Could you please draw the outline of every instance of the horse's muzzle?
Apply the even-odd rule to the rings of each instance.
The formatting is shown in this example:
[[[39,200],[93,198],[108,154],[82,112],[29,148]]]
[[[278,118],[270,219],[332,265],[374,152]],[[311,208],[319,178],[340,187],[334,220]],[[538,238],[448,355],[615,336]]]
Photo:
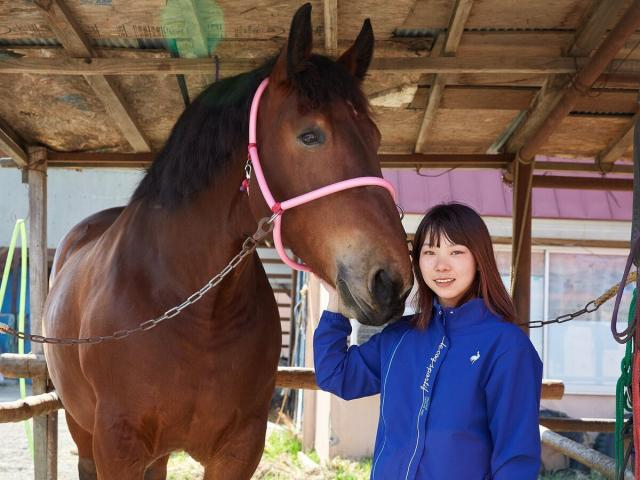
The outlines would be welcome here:
[[[339,273],[336,283],[336,287],[344,306],[349,310],[350,316],[355,317],[361,324],[372,326],[380,326],[398,320],[404,311],[405,302],[411,290],[411,284],[407,287],[400,279],[394,280],[394,276],[383,269],[378,269],[372,275],[367,290],[358,294],[355,288],[351,288],[346,277]]]

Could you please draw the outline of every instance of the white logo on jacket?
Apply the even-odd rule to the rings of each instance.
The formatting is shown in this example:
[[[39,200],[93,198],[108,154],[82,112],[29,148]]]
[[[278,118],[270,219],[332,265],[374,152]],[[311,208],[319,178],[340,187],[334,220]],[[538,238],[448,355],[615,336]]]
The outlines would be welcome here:
[[[470,359],[471,364],[473,364],[480,358],[480,354],[479,349],[476,354],[471,356]]]

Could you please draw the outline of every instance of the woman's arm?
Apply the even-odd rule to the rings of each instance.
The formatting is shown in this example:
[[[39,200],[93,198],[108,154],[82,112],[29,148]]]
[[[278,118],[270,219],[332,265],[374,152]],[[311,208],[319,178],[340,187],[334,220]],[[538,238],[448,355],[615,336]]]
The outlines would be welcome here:
[[[352,329],[348,319],[339,313],[334,313],[337,308],[337,295],[334,290],[329,288],[330,295],[329,310],[324,311],[314,335],[314,364],[318,386],[323,390],[328,391],[346,400],[372,395],[380,392],[380,334],[375,335],[362,345],[347,347],[347,338],[350,334]]]
[[[493,451],[491,463],[493,480],[505,480],[509,479],[536,480],[540,467],[539,405],[540,401],[542,373],[542,364],[530,340],[522,334],[509,349],[497,358],[485,388],[489,425],[493,441]]]

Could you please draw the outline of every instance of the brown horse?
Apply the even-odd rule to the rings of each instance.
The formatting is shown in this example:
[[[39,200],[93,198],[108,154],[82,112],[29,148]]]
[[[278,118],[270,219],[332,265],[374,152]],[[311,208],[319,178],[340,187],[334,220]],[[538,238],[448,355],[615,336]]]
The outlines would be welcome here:
[[[221,81],[209,87],[187,108],[126,207],[98,213],[73,228],[59,247],[44,319],[46,335],[60,337],[89,337],[132,328],[180,303],[226,265],[256,228],[257,220],[270,214],[253,178],[248,195],[238,190],[244,175],[250,101],[260,81],[270,78],[258,112],[258,145],[264,172],[275,198],[285,199],[337,181],[363,176],[381,176],[376,153],[381,138],[359,87],[372,57],[373,35],[368,20],[352,47],[336,61],[311,53],[310,5],[305,5],[294,15],[287,43],[281,54],[257,70]],[[259,461],[264,445],[268,407],[274,386],[281,337],[277,305],[259,258],[254,253],[198,302],[154,329],[122,340],[81,346],[46,345],[45,352],[50,374],[65,408],[72,435],[78,446],[80,479],[165,479],[167,459],[171,451],[184,450],[205,466],[205,479],[250,479]],[[413,280],[404,233],[391,197],[384,188],[369,186],[342,191],[288,211],[283,218],[283,239],[323,280],[340,286],[346,313],[368,324],[380,325],[399,316]]]

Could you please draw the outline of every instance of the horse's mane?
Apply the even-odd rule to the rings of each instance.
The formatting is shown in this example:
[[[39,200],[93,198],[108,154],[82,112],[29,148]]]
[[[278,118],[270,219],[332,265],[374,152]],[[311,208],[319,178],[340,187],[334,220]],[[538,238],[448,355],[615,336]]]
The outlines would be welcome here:
[[[177,207],[211,185],[212,181],[223,173],[235,155],[245,151],[248,140],[249,111],[253,96],[260,82],[269,75],[275,64],[276,58],[272,58],[263,65],[255,70],[222,80],[209,86],[186,108],[176,123],[165,145],[158,153],[131,198],[131,202],[140,200],[171,208]],[[290,87],[298,94],[300,109],[320,109],[328,106],[331,100],[338,98],[351,102],[358,112],[368,112],[367,100],[360,89],[359,82],[340,64],[320,55],[312,55],[290,82]]]

